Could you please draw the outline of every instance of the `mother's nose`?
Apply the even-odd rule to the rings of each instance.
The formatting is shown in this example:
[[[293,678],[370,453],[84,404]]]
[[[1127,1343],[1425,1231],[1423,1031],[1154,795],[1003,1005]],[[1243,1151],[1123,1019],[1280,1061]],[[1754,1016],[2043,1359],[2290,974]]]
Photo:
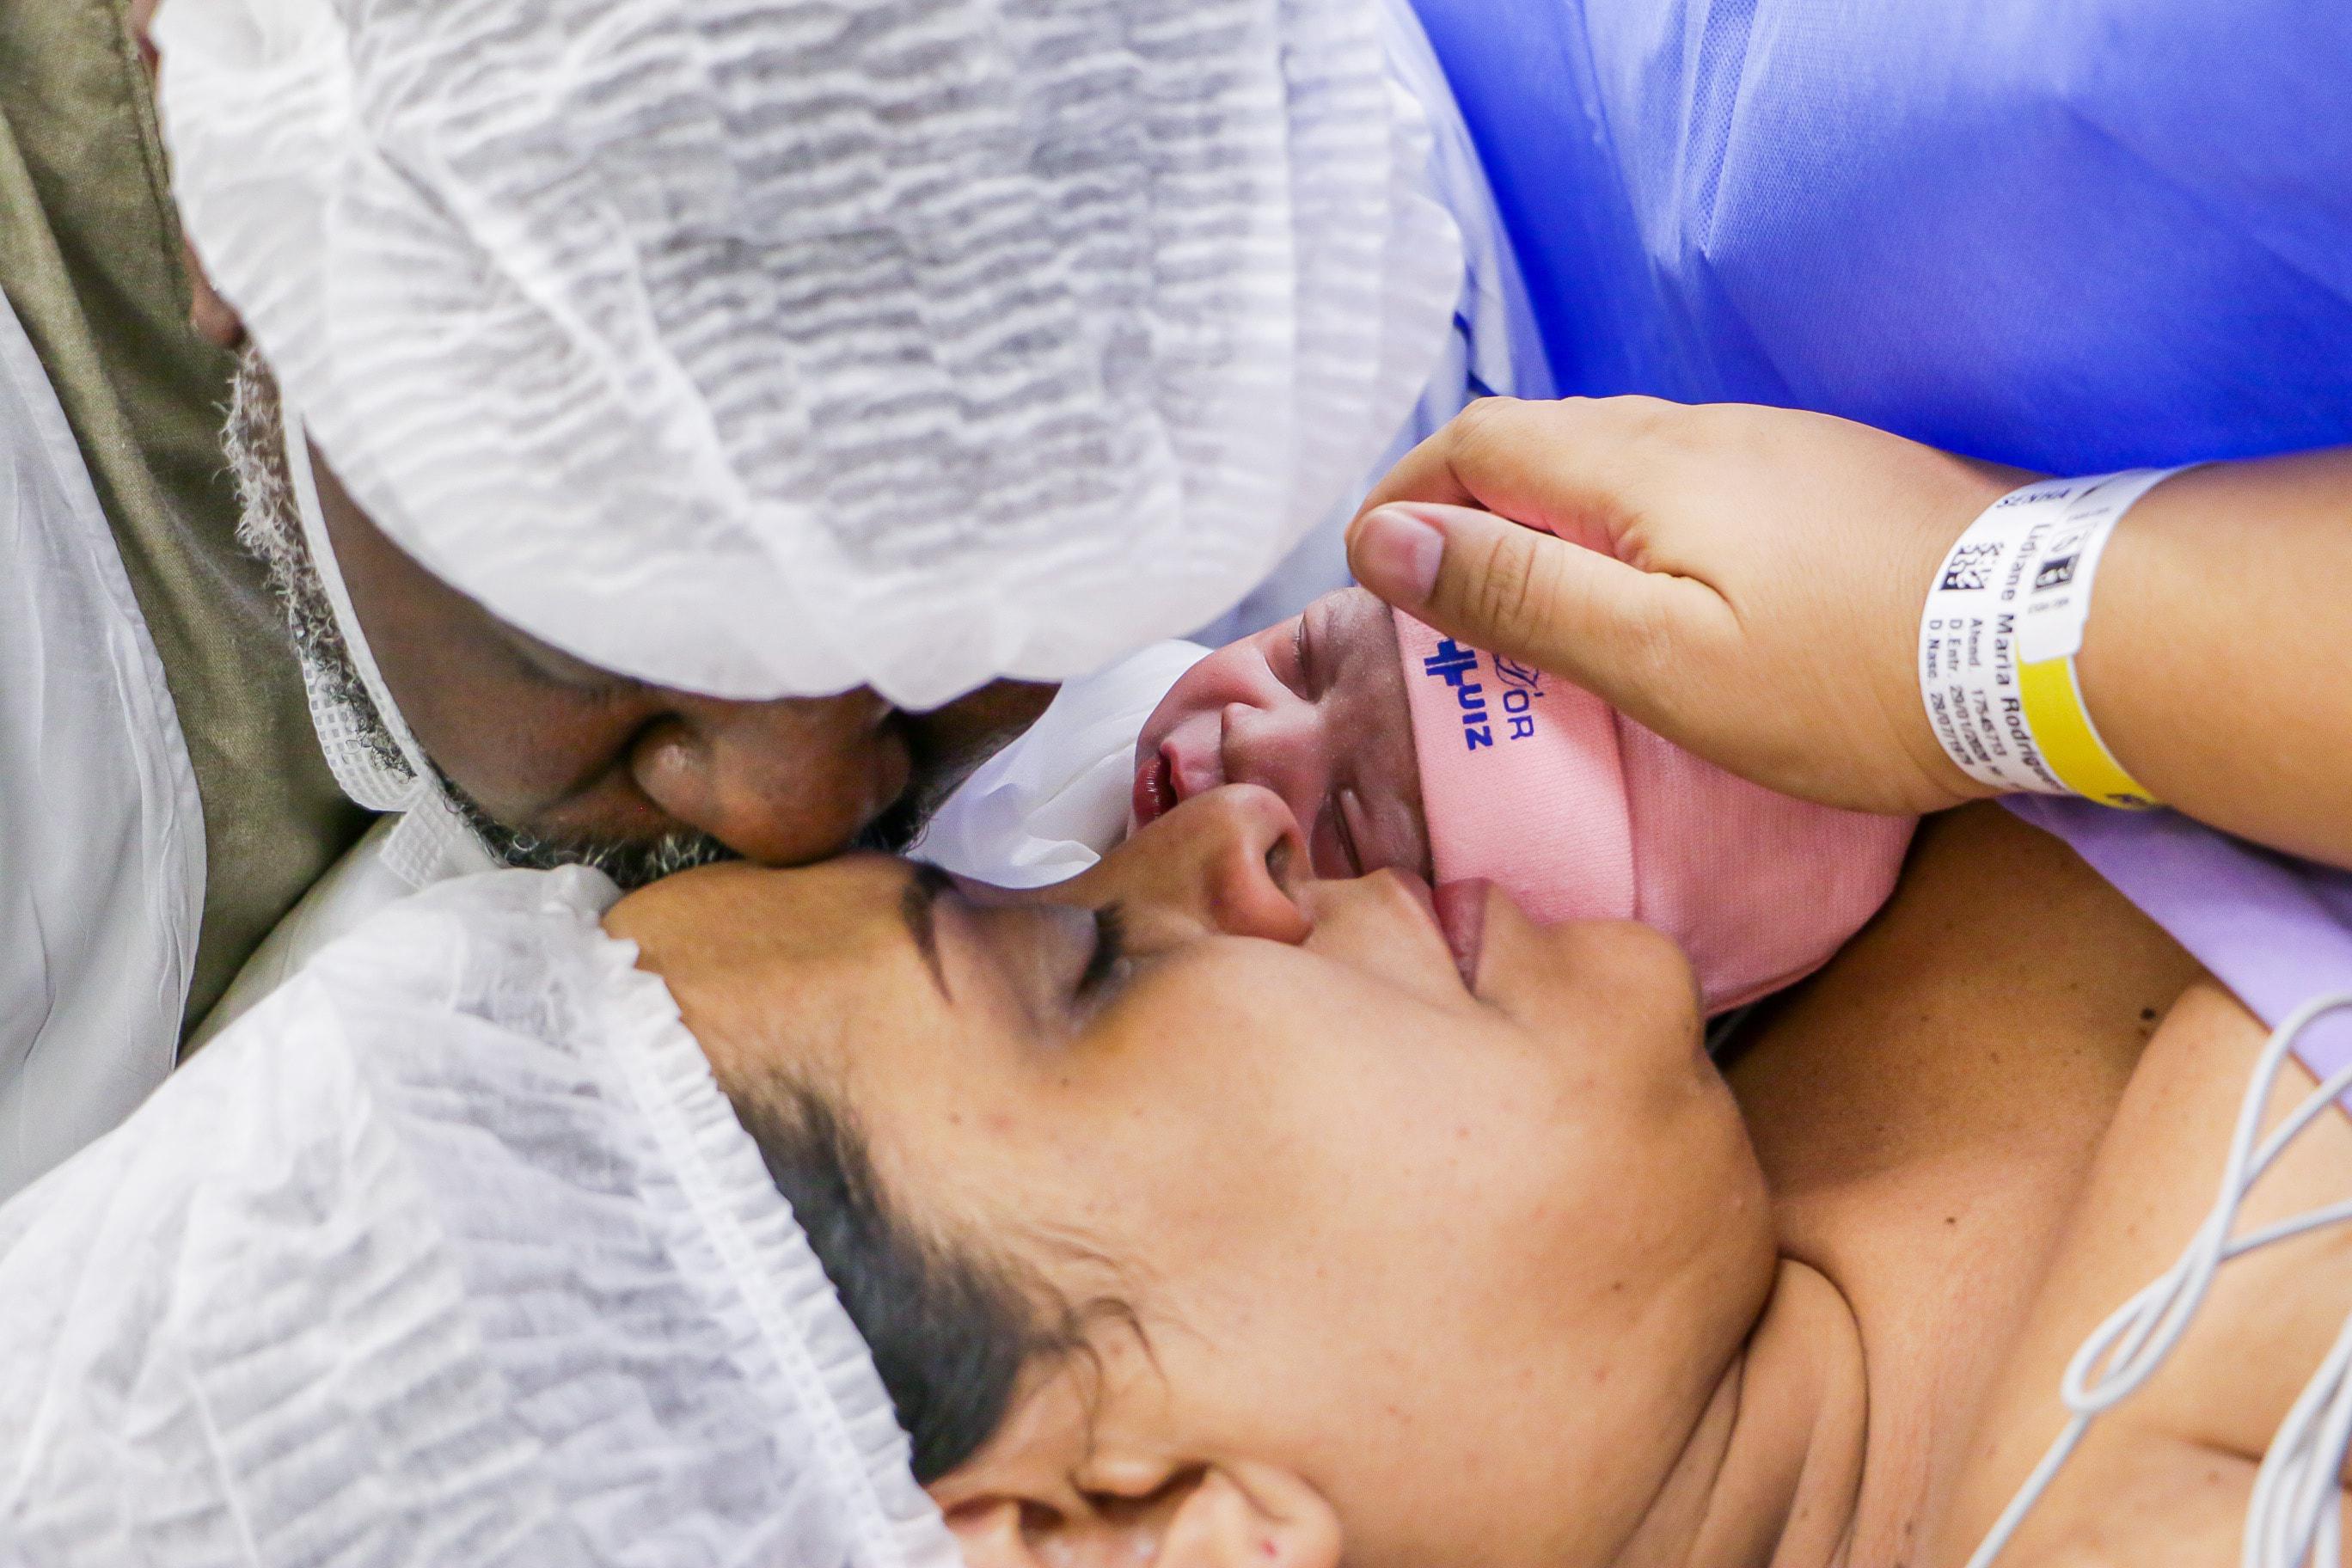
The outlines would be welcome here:
[[[1255,785],[1237,784],[1214,789],[1185,801],[1109,854],[1099,865],[1063,887],[1067,897],[1092,906],[1118,903],[1131,936],[1141,943],[1214,933],[1251,936],[1288,942],[1303,942],[1314,926],[1297,895],[1310,875],[1297,822],[1280,796]]]
[[[832,698],[738,702],[678,694],[667,720],[649,728],[633,751],[630,765],[641,790],[667,815],[755,862],[790,867],[822,859],[847,847],[865,826],[898,799],[909,785],[910,762],[906,743],[887,721],[893,710],[876,694],[861,690]]]

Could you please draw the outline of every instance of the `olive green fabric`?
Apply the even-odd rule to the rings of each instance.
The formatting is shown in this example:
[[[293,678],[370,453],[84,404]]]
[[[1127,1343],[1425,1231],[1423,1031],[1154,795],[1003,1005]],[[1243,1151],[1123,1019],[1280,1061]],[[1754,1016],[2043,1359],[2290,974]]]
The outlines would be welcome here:
[[[208,872],[201,934],[185,1020],[199,1021],[268,930],[366,825],[327,773],[310,724],[297,667],[259,570],[236,546],[236,508],[218,440],[234,362],[187,326],[188,289],[148,79],[120,0],[0,0],[0,284],[40,357],[79,442],[167,675],[202,797]]]

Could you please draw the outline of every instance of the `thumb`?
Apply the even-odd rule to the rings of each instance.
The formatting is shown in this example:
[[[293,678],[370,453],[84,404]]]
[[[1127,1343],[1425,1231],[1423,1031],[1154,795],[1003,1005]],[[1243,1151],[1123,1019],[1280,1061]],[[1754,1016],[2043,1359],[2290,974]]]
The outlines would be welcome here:
[[[1729,618],[1729,608],[1715,590],[1693,579],[1642,571],[1613,557],[1481,510],[1431,503],[1390,503],[1357,518],[1347,537],[1351,569],[1364,587],[1447,636],[1564,678],[1629,712],[1654,711],[1684,657]]]

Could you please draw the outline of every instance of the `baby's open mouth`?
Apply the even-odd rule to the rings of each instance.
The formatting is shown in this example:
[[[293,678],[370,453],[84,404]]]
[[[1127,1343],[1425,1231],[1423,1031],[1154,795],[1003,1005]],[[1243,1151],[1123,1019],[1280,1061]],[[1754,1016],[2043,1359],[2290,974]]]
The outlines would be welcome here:
[[[1138,767],[1132,788],[1131,805],[1136,827],[1148,826],[1180,802],[1174,781],[1172,762],[1163,748],[1144,758]]]
[[[1179,805],[1229,782],[1260,782],[1250,778],[1234,780],[1226,773],[1223,751],[1223,721],[1218,713],[1189,717],[1164,737],[1154,750],[1139,757],[1130,803],[1138,829]]]

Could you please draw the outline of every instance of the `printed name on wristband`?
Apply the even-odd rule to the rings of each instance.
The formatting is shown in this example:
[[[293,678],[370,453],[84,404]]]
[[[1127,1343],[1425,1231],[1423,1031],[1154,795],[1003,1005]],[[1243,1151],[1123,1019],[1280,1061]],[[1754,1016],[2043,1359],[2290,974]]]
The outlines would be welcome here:
[[[1949,757],[1974,779],[2004,792],[2075,795],[2129,810],[2158,804],[2107,748],[2087,713],[2075,669],[2099,560],[2116,522],[2147,491],[2179,469],[2143,469],[2088,478],[2040,481],[2005,495],[1975,521],[1949,551],[1931,586],[1921,624],[1918,658],[1921,690],[1932,728]]]

